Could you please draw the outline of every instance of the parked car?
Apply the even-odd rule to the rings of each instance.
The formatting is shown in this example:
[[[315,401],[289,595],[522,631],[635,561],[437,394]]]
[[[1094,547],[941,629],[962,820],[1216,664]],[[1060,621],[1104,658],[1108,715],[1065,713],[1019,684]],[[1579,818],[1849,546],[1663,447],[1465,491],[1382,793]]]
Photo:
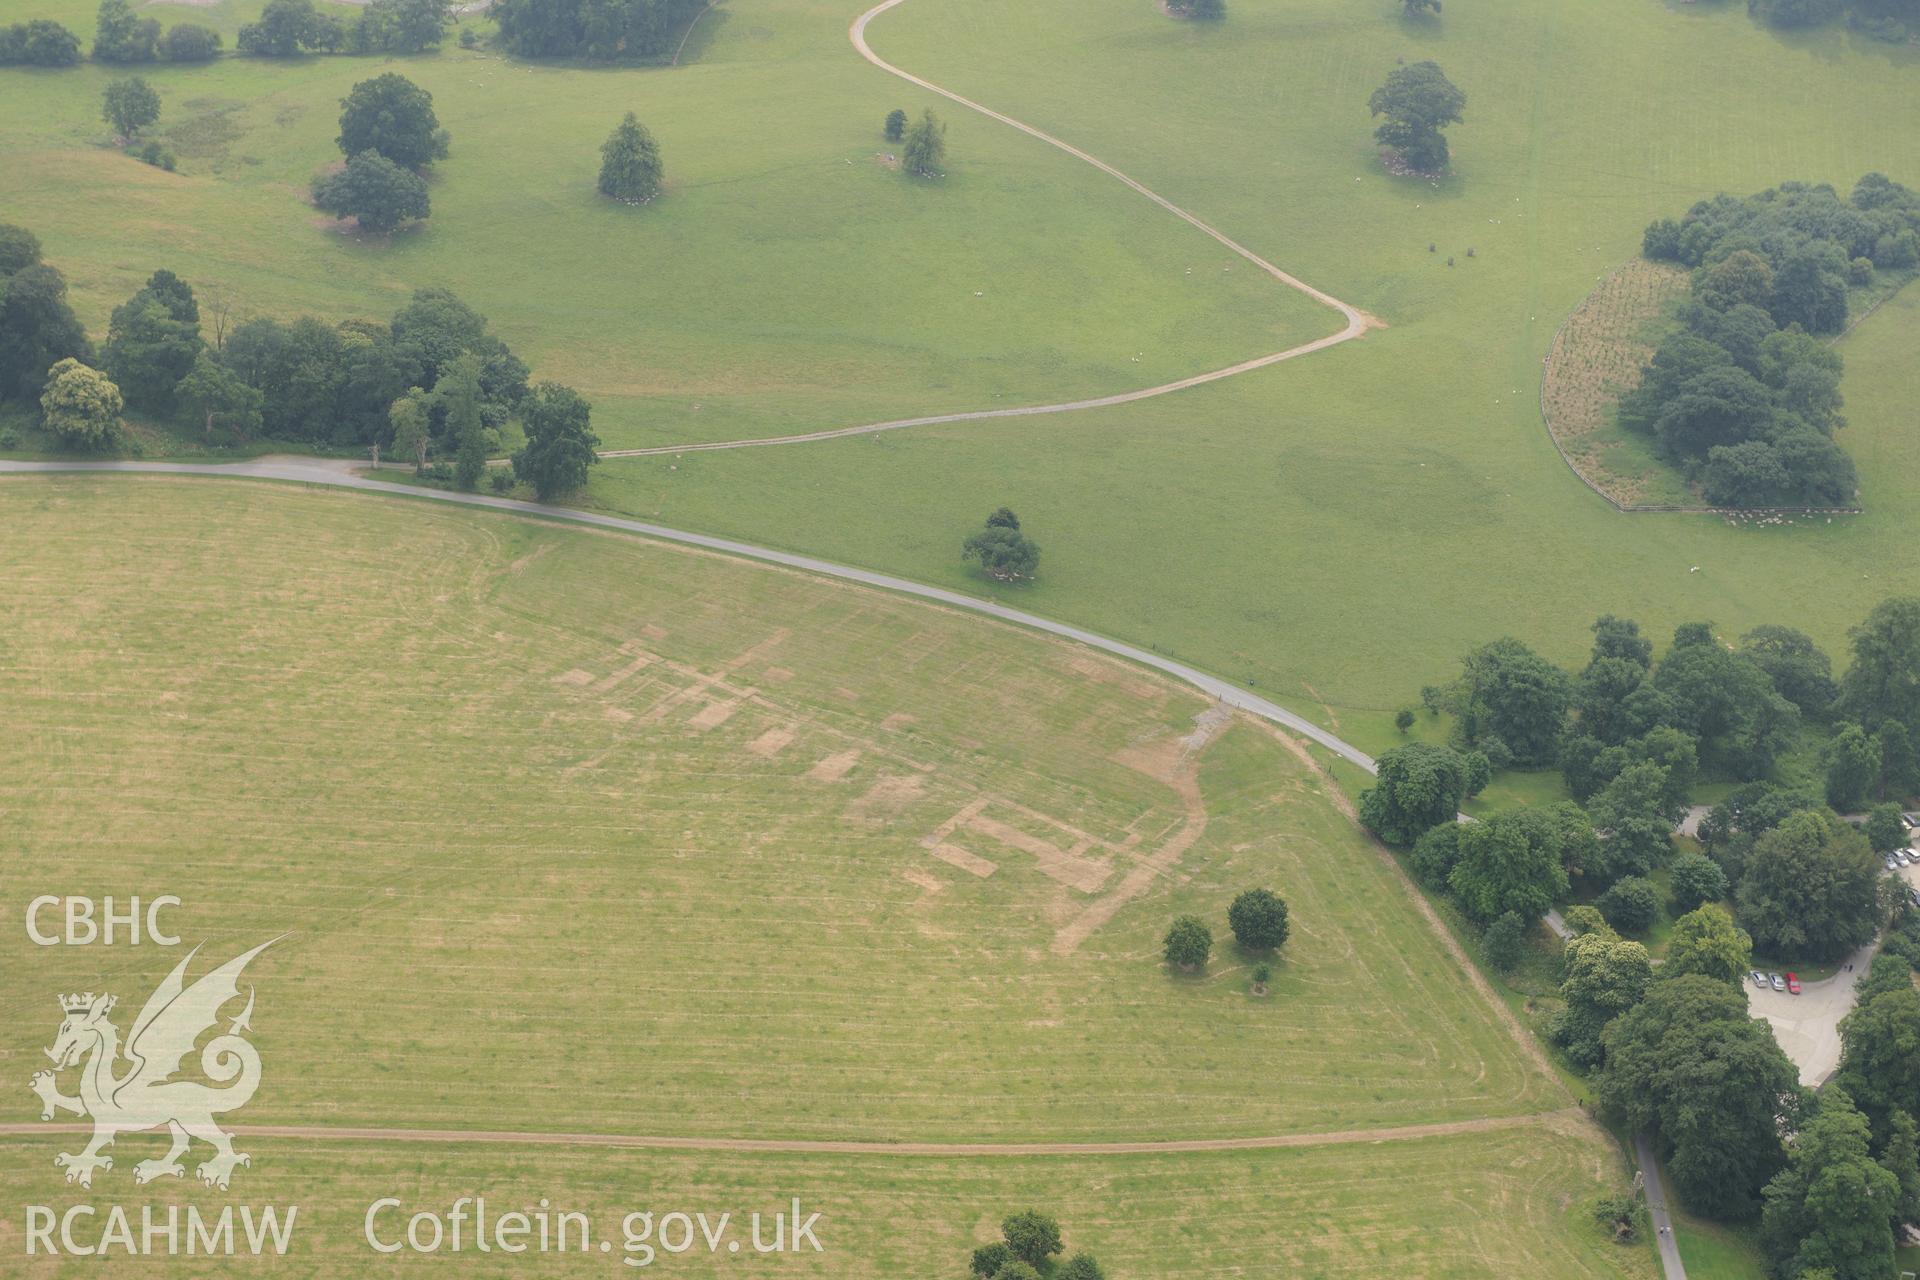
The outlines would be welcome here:
[[[1773,990],[1777,992],[1786,990],[1786,986],[1785,982],[1781,975],[1777,973],[1769,974],[1770,984]]]
[[[1890,871],[1898,871],[1900,864],[1893,855],[1889,855],[1885,857],[1884,862],[1886,869]]]
[[[1801,986],[1796,974],[1792,972],[1788,972],[1785,976],[1787,988],[1790,993],[1796,995],[1801,994]]]
[[[1765,989],[1768,985],[1767,977],[1763,972],[1755,970],[1750,973],[1750,977],[1756,986]]]

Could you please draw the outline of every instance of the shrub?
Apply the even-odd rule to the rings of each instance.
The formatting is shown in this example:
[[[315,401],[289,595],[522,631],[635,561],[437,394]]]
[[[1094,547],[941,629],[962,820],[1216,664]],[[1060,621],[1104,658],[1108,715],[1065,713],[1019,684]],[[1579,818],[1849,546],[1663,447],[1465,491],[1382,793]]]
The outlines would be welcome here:
[[[1235,898],[1228,911],[1229,924],[1238,944],[1251,951],[1270,951],[1284,944],[1289,936],[1288,908],[1285,901],[1269,890],[1258,888],[1243,892]]]
[[[1164,952],[1167,963],[1183,970],[1194,971],[1204,969],[1209,959],[1212,942],[1212,933],[1198,917],[1188,915],[1177,918],[1170,927],[1164,941]]]

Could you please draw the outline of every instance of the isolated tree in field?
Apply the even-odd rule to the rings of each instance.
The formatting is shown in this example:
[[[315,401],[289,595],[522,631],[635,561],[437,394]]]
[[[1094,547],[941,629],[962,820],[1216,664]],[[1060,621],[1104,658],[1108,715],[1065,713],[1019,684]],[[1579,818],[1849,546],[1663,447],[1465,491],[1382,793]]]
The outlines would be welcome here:
[[[93,56],[98,61],[113,63],[151,62],[157,59],[161,25],[154,19],[136,19],[127,0],[102,0],[97,17]]]
[[[1395,727],[1404,736],[1413,726],[1416,720],[1416,713],[1410,708],[1403,707],[1395,714]]]
[[[1032,577],[1037,568],[1040,555],[1040,548],[1016,527],[992,524],[990,520],[988,525],[965,540],[962,549],[963,560],[976,561],[988,575],[998,581],[1013,581]]]
[[[1460,120],[1467,96],[1449,81],[1436,62],[1424,61],[1395,69],[1369,99],[1370,114],[1387,118],[1375,131],[1376,140],[1395,151],[1407,165],[1420,172],[1437,172],[1445,168],[1450,154],[1441,129]]]
[[[350,157],[343,170],[317,180],[312,193],[315,205],[337,217],[353,217],[361,230],[377,233],[387,233],[407,221],[424,219],[430,215],[430,200],[425,180],[375,151],[368,149]]]
[[[1662,977],[1675,977],[1693,972],[1738,986],[1752,962],[1752,939],[1744,930],[1739,929],[1728,912],[1716,904],[1708,904],[1685,914],[1675,921],[1662,971]]]
[[[190,371],[177,385],[175,394],[180,405],[203,424],[203,438],[211,438],[216,424],[223,425],[243,440],[259,430],[262,419],[263,395],[222,363],[211,351],[201,348]]]
[[[143,128],[157,120],[160,112],[160,101],[157,92],[141,77],[133,77],[110,82],[103,96],[102,116],[122,139],[132,139]]]
[[[1894,1226],[1902,1191],[1897,1177],[1871,1159],[1869,1124],[1842,1090],[1830,1088],[1822,1092],[1813,1120],[1796,1135],[1787,1166],[1765,1188],[1760,1238],[1775,1275],[1807,1277],[1820,1267],[1835,1277],[1864,1278],[1895,1275]]]
[[[1527,930],[1526,923],[1517,912],[1507,911],[1497,918],[1486,929],[1483,942],[1488,962],[1499,972],[1508,972],[1518,963],[1523,953]]]
[[[553,382],[543,382],[535,386],[520,406],[526,445],[512,456],[514,476],[533,487],[537,497],[544,501],[581,487],[586,481],[588,468],[597,463],[599,439],[590,429],[590,407],[585,398],[572,389]]]
[[[51,368],[40,401],[46,426],[65,444],[78,449],[95,450],[110,444],[117,434],[120,415],[124,406],[120,391],[106,375],[70,358],[62,360]]]
[[[1386,751],[1378,760],[1376,786],[1362,793],[1359,810],[1361,821],[1385,843],[1400,846],[1410,845],[1429,829],[1454,820],[1464,794],[1466,767],[1460,755],[1447,747],[1415,742]]]
[[[1009,1216],[1002,1221],[1002,1234],[1009,1248],[1017,1259],[1035,1267],[1043,1265],[1049,1257],[1060,1252],[1064,1246],[1057,1220],[1033,1210],[1029,1210]]]
[[[1680,855],[1673,860],[1670,872],[1670,888],[1675,908],[1682,913],[1693,911],[1706,903],[1718,902],[1727,896],[1729,884],[1725,871],[1712,859],[1701,854],[1689,852]]]
[[[1198,917],[1187,915],[1175,919],[1164,938],[1164,955],[1167,963],[1179,969],[1191,972],[1204,969],[1209,959],[1212,943],[1212,932]]]
[[[343,154],[353,158],[371,149],[402,168],[417,170],[448,154],[448,135],[440,128],[429,93],[400,74],[390,72],[354,85],[343,104],[337,143]]]
[[[940,175],[945,156],[945,125],[941,123],[930,109],[926,109],[910,128],[906,136],[902,154],[902,164],[909,174],[924,177],[935,177]]]
[[[663,176],[663,167],[658,146],[651,133],[629,111],[601,147],[602,161],[598,183],[600,194],[629,203],[645,203],[659,195]]]
[[[1442,0],[1402,0],[1403,16],[1410,18],[1416,18],[1439,13],[1442,9]]]
[[[396,457],[410,458],[414,463],[417,473],[425,468],[431,433],[429,402],[426,391],[417,386],[409,388],[406,394],[392,402],[389,411],[389,420],[392,430],[391,454]]]
[[[1264,952],[1276,949],[1287,941],[1290,929],[1287,903],[1271,891],[1262,887],[1241,892],[1233,901],[1228,912],[1229,925],[1239,945],[1249,951]]]
[[[1069,1258],[1056,1273],[1056,1280],[1105,1280],[1105,1273],[1092,1255],[1081,1253]]]
[[[903,109],[896,108],[888,113],[884,122],[883,131],[885,139],[890,142],[899,142],[904,138],[909,118]]]

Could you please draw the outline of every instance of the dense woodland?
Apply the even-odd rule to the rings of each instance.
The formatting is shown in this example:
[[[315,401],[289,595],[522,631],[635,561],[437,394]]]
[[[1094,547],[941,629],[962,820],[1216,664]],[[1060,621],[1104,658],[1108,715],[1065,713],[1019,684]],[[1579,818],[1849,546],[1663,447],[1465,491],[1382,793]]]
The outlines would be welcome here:
[[[1594,901],[1568,910],[1560,999],[1548,1033],[1572,1065],[1592,1076],[1602,1104],[1625,1124],[1658,1134],[1677,1190],[1693,1212],[1725,1220],[1757,1219],[1773,1274],[1787,1277],[1891,1275],[1895,1228],[1920,1216],[1920,990],[1920,916],[1880,859],[1906,839],[1896,802],[1920,793],[1920,597],[1887,599],[1850,633],[1853,660],[1843,676],[1806,635],[1782,626],[1759,626],[1728,646],[1705,623],[1679,627],[1663,656],[1631,620],[1601,617],[1586,667],[1570,673],[1509,638],[1469,653],[1456,680],[1422,692],[1430,714],[1451,714],[1450,744],[1410,743],[1380,756],[1378,784],[1362,796],[1361,817],[1383,839],[1406,848],[1413,873],[1485,928],[1483,946],[1495,966],[1512,966],[1531,925],[1577,887]],[[1836,962],[1884,933],[1881,949],[1842,1028],[1843,1058],[1837,1079],[1818,1093],[1806,1089],[1765,1024],[1750,1017],[1743,985],[1756,952],[1779,959]],[[1480,823],[1454,820],[1461,801],[1486,786],[1496,766],[1559,767],[1575,801],[1509,810]],[[1675,853],[1674,828],[1702,776],[1742,783],[1699,824],[1700,852]],[[1676,919],[1658,968],[1641,940],[1660,912],[1654,870],[1666,869]],[[1818,783],[1790,785],[1775,780],[1781,760],[1819,737]],[[1874,804],[1864,824],[1838,814]]]
[[[1659,450],[1698,483],[1709,503],[1726,507],[1851,506],[1858,482],[1852,461],[1832,438],[1842,425],[1842,358],[1828,340],[1850,322],[1850,291],[1905,276],[1920,266],[1920,195],[1877,174],[1869,174],[1843,199],[1830,187],[1791,183],[1744,199],[1722,195],[1695,205],[1682,220],[1657,220],[1644,234],[1645,255],[1693,268],[1691,290],[1635,390],[1620,399],[1620,425],[1652,439]]]

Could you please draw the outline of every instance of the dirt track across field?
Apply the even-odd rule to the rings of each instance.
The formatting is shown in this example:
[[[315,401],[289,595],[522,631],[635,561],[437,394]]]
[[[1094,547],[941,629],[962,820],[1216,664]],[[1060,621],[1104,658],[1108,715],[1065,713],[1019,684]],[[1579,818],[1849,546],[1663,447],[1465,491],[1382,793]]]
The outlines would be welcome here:
[[[886,0],[856,19],[849,31],[851,43],[864,59],[888,73],[1046,143],[1108,175],[1190,225],[1283,284],[1342,314],[1346,322],[1341,331],[1312,341],[1225,367],[1147,388],[1067,402],[915,417],[784,436],[604,451],[602,457],[639,457],[807,443],[928,425],[1062,413],[1109,407],[1162,396],[1266,367],[1355,339],[1383,322],[1288,273],[1194,215],[1103,160],[1041,130],[888,63],[872,50],[865,35],[870,22],[905,0]]]
[[[430,1143],[685,1150],[765,1154],[891,1155],[932,1158],[1148,1155],[1313,1147],[1409,1140],[1528,1127],[1553,1120],[1586,1120],[1583,1112],[1577,1109],[1390,1128],[1236,1138],[1090,1143],[1021,1143],[997,1144],[712,1138],[580,1133],[313,1126],[235,1125],[230,1131],[235,1138],[279,1138],[330,1141]],[[81,1123],[17,1123],[0,1125],[0,1139],[58,1134],[90,1134],[93,1126]]]

